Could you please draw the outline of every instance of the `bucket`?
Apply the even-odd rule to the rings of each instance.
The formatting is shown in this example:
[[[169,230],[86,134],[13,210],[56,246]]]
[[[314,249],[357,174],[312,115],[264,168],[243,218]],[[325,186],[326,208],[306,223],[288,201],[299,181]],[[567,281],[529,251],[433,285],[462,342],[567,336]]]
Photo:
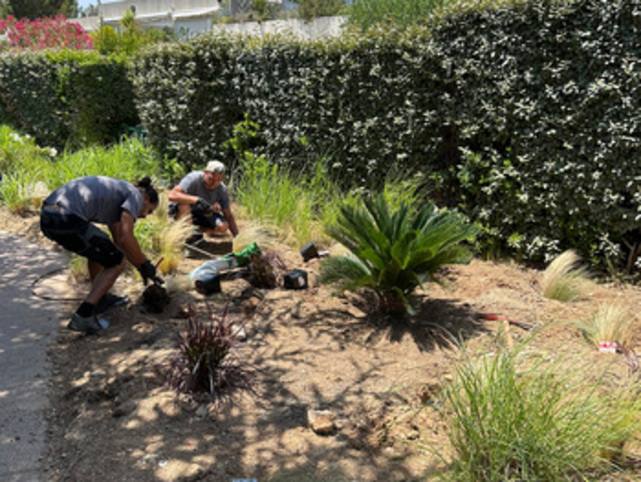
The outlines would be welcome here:
[[[189,278],[193,281],[196,292],[207,295],[221,292],[220,275],[218,267],[213,262],[207,262],[194,270],[189,274]]]

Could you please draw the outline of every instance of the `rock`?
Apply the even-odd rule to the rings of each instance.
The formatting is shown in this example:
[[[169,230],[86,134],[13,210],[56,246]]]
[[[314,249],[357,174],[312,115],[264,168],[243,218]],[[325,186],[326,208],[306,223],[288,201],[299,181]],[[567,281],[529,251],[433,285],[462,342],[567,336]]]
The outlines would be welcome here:
[[[232,333],[235,338],[239,341],[246,341],[247,337],[246,331],[244,327],[239,325],[235,325],[232,329]]]
[[[332,435],[336,430],[336,426],[334,420],[334,416],[333,412],[326,410],[315,410],[311,409],[307,411],[308,425],[317,435]]]
[[[137,407],[136,403],[131,400],[127,400],[122,403],[118,403],[114,409],[113,408],[112,416],[115,418],[123,417],[128,415],[134,412]]]
[[[202,419],[206,418],[209,412],[209,407],[205,405],[201,405],[195,410],[195,415],[198,419]]]

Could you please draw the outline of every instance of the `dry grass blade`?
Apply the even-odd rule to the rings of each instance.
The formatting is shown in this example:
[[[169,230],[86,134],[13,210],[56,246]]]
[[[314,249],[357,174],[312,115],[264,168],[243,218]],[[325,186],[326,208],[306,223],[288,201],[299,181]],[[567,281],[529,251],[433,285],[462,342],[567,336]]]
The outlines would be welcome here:
[[[581,259],[579,255],[571,249],[563,253],[553,260],[545,271],[541,283],[542,295],[547,298],[562,301],[571,301],[583,297],[592,284],[589,274],[585,268],[581,266]]]
[[[163,259],[159,266],[160,273],[166,274],[175,271],[184,257],[183,252],[183,246],[185,241],[189,236],[193,229],[190,218],[186,217],[177,221],[171,220],[168,223],[162,230],[158,238],[159,248],[159,253]]]
[[[586,322],[577,324],[577,327],[582,331],[586,338],[597,346],[602,342],[615,342],[624,348],[629,348],[631,339],[633,324],[635,319],[631,314],[630,308],[621,302],[601,304]]]
[[[268,250],[272,250],[276,248],[278,244],[269,226],[264,224],[253,223],[243,227],[243,228],[233,242],[233,250],[236,254],[254,243],[256,243],[263,251]]]

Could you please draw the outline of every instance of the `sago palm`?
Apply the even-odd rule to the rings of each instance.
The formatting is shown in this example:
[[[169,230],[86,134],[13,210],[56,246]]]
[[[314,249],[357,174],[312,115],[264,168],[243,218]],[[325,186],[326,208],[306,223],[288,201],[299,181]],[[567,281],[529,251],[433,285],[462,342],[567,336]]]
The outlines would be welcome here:
[[[407,203],[403,203],[392,213],[382,193],[372,199],[364,200],[364,207],[345,204],[341,207],[336,223],[328,228],[328,234],[350,250],[349,255],[332,257],[322,261],[320,283],[337,283],[339,291],[369,288],[377,294],[380,309],[386,312],[413,312],[408,297],[419,286],[426,282],[435,281],[435,272],[444,265],[468,263],[472,258],[472,253],[460,242],[472,240],[478,231],[477,227],[468,224],[460,214],[446,210],[438,210],[433,203],[429,203],[415,213]]]

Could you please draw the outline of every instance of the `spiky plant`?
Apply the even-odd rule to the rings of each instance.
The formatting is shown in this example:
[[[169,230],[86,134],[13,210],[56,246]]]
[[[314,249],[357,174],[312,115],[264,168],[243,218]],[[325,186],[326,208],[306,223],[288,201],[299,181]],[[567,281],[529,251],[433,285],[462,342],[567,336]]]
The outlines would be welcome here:
[[[472,241],[479,228],[467,223],[462,215],[448,210],[438,210],[433,203],[427,202],[420,210],[413,212],[409,203],[401,202],[398,208],[391,212],[384,194],[375,197],[364,201],[364,207],[342,204],[336,224],[328,226],[328,233],[351,252],[347,255],[328,258],[321,263],[321,274],[319,279],[320,283],[337,283],[339,290],[355,291],[361,288],[368,288],[375,292],[379,301],[379,308],[385,312],[413,313],[409,298],[413,291],[424,283],[436,281],[436,273],[443,265],[467,263],[473,258],[468,248],[460,244],[465,241]]]
[[[587,270],[581,266],[581,258],[574,250],[567,250],[552,261],[545,271],[541,283],[541,289],[544,297],[560,301],[570,301],[575,300],[583,296],[590,285],[590,279]]]
[[[602,342],[615,342],[623,348],[629,348],[630,342],[632,336],[635,317],[632,316],[630,308],[621,302],[601,304],[587,321],[576,325],[582,332],[589,341],[597,346]]]
[[[169,384],[178,392],[194,396],[205,393],[214,401],[222,399],[239,389],[243,389],[253,393],[253,372],[250,367],[239,360],[234,352],[238,341],[238,328],[234,321],[228,317],[228,310],[226,306],[221,316],[215,316],[208,305],[207,320],[201,321],[194,307],[190,306],[188,310],[188,320],[187,329],[180,334],[178,350],[171,359],[168,377]]]
[[[249,281],[251,285],[257,288],[275,288],[278,284],[279,277],[286,270],[286,266],[280,256],[275,252],[262,252],[256,255],[250,255],[249,274],[250,274]]]

